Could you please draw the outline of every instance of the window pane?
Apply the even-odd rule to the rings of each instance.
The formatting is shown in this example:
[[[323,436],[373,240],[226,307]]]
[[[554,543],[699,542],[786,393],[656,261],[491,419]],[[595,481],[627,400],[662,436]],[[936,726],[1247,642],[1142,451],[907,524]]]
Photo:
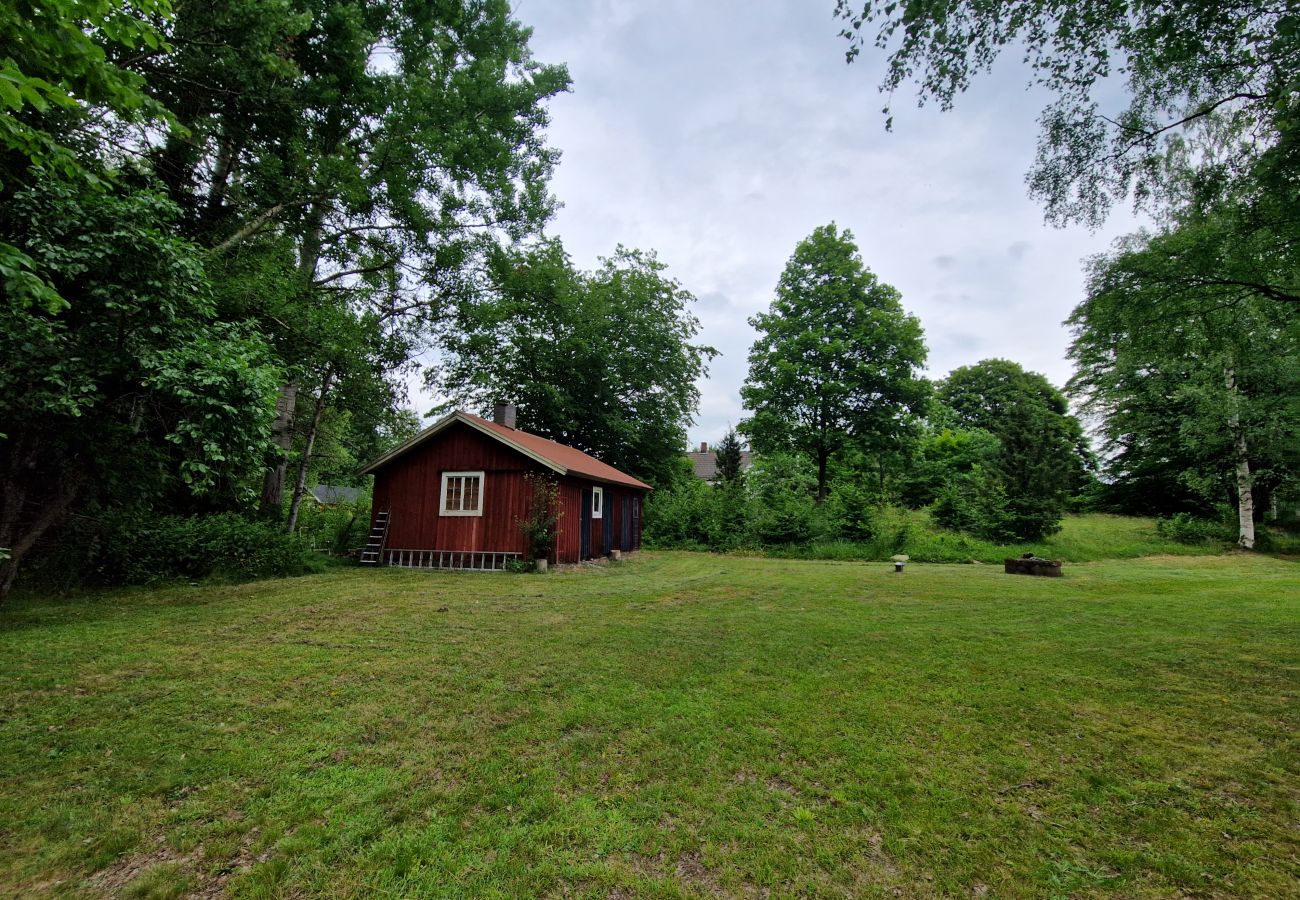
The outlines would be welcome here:
[[[479,507],[480,479],[476,476],[468,476],[464,478],[464,493],[462,509],[466,511],[477,511]]]
[[[461,486],[462,478],[457,476],[447,478],[447,492],[446,507],[447,511],[459,511],[461,508]]]

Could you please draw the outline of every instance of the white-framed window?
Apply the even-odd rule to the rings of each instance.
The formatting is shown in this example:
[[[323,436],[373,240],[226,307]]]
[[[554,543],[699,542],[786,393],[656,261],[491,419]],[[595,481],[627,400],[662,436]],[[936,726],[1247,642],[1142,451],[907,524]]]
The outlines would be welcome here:
[[[593,487],[592,498],[592,518],[595,519],[603,518],[603,489],[599,487]]]
[[[483,508],[483,491],[484,471],[465,471],[463,472],[443,472],[440,505],[440,514],[446,516],[481,516]]]

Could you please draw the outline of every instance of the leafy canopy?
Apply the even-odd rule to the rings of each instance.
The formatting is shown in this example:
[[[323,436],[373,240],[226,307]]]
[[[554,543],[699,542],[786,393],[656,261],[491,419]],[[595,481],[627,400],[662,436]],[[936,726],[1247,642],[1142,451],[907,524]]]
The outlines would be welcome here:
[[[1217,238],[1220,221],[1188,216],[1176,227],[1123,239],[1112,253],[1094,258],[1089,265],[1088,295],[1067,321],[1075,335],[1069,352],[1077,370],[1068,387],[1098,424],[1108,476],[1108,493],[1124,512],[1208,512],[1233,494],[1237,437],[1245,444],[1253,488],[1265,497],[1295,480],[1300,468],[1300,319],[1295,306],[1276,303],[1237,283],[1242,267],[1266,267],[1279,261],[1251,257],[1250,248],[1232,247],[1230,256],[1206,253],[1206,247],[1224,248]]]
[[[1232,3],[1178,2],[1171,0],[973,0],[959,4],[942,0],[836,0],[836,13],[843,21],[850,62],[869,44],[889,53],[881,90],[889,96],[910,81],[916,84],[921,104],[932,99],[948,110],[978,74],[988,71],[1004,51],[1021,54],[1032,71],[1032,81],[1054,94],[1041,116],[1038,155],[1028,177],[1031,193],[1045,203],[1049,221],[1099,223],[1111,206],[1131,193],[1139,203],[1159,196],[1163,190],[1162,155],[1212,116],[1227,117],[1239,134],[1233,168],[1245,174],[1268,156],[1281,157],[1288,181],[1297,171],[1295,129],[1300,83],[1300,15],[1292,5],[1253,0]],[[1117,81],[1125,86],[1126,106],[1106,107]]]
[[[849,231],[840,231],[834,223],[820,227],[797,245],[780,278],[769,310],[749,319],[759,334],[749,353],[749,371],[740,395],[752,415],[739,426],[759,453],[793,449],[808,454],[818,465],[818,499],[826,497],[828,460],[849,445],[876,452],[892,449],[911,431],[928,395],[928,385],[918,374],[927,356],[919,319],[903,311],[898,290],[881,282],[866,268]]]
[[[1034,541],[1058,531],[1069,497],[1085,485],[1090,458],[1081,424],[1069,414],[1066,399],[1043,375],[1025,370],[1017,363],[992,358],[956,369],[938,385],[937,397],[950,411],[957,427],[976,429],[996,437],[999,449],[991,464],[976,463],[971,466],[970,488],[980,499],[982,513],[991,520],[995,511],[1000,520],[988,535]]]
[[[657,486],[673,481],[699,399],[698,382],[715,350],[693,342],[701,326],[691,310],[695,298],[665,272],[666,266],[652,254],[620,247],[593,272],[578,272],[558,240],[548,240],[527,251],[497,253],[492,260],[492,292],[480,302],[463,306],[442,338],[449,353],[430,383],[456,403],[486,410],[501,396],[518,402],[518,427],[579,449]]]

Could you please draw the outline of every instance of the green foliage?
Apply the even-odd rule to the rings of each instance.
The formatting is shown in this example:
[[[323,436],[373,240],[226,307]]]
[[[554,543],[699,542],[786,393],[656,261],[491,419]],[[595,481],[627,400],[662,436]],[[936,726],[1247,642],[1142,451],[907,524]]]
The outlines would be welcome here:
[[[781,275],[770,310],[749,320],[760,335],[749,352],[749,371],[740,395],[753,415],[739,426],[760,454],[792,449],[810,455],[817,467],[816,497],[820,503],[828,493],[828,464],[834,455],[849,447],[877,453],[897,448],[911,431],[929,390],[917,373],[927,357],[920,322],[903,311],[899,293],[866,269],[850,232],[832,224],[820,227],[798,245]]]
[[[1236,503],[1238,460],[1244,458],[1250,470],[1249,488],[1264,495],[1294,484],[1300,465],[1300,311],[1235,284],[1233,259],[1252,254],[1250,248],[1206,247],[1201,234],[1218,226],[1189,209],[1179,220],[1154,234],[1136,234],[1120,241],[1112,253],[1090,261],[1087,298],[1068,319],[1075,338],[1069,352],[1078,369],[1068,388],[1098,422],[1107,472],[1107,501],[1124,512],[1206,514],[1230,495]],[[1250,264],[1274,268],[1285,263],[1264,255]],[[1211,277],[1216,267],[1224,278]]]
[[[548,474],[529,472],[524,477],[530,493],[528,514],[517,523],[527,545],[529,559],[549,559],[554,553],[562,511],[559,482],[555,477]]]
[[[749,515],[749,530],[754,542],[763,545],[802,544],[825,535],[827,528],[825,513],[817,505],[817,472],[806,458],[793,453],[771,453],[757,457],[747,479],[752,505]]]
[[[165,0],[145,0],[129,3],[76,0],[38,0],[32,3],[0,5],[0,138],[0,202],[7,203],[18,193],[43,181],[66,181],[90,190],[103,186],[107,173],[96,158],[108,141],[108,129],[93,126],[93,118],[109,113],[124,122],[168,119],[166,111],[146,97],[140,78],[117,63],[125,55],[157,53],[167,49],[155,24],[171,16],[171,4]],[[0,277],[8,302],[22,308],[37,307],[54,314],[69,303],[43,273],[39,264],[5,231],[0,231]]]
[[[114,586],[212,578],[240,580],[267,577],[295,576],[324,571],[324,558],[312,551],[309,540],[299,535],[290,536],[272,525],[230,513],[189,516],[161,516],[139,509],[106,513],[96,519],[82,518],[59,534],[58,539],[44,544],[30,561],[30,571],[26,583],[51,589],[66,590],[86,585]]]
[[[913,508],[919,508],[933,503],[948,485],[982,467],[987,470],[994,465],[1001,450],[1001,444],[995,436],[984,429],[943,426],[936,427],[932,424],[918,443],[904,475],[901,495],[905,504]],[[939,404],[932,404],[930,419],[932,423],[942,418],[952,418],[952,412]]]
[[[667,490],[657,490],[647,495],[643,517],[643,545],[653,548],[719,549],[736,545],[735,541],[743,538],[743,532],[725,531],[722,526],[723,504],[740,501],[742,514],[748,499],[731,489],[722,494],[717,488],[692,476]]]
[[[717,478],[720,482],[727,483],[736,481],[742,478],[743,449],[734,429],[730,428],[714,449],[717,466]]]
[[[1194,544],[1212,542],[1224,543],[1232,539],[1231,528],[1221,520],[1203,519],[1184,512],[1157,519],[1156,527],[1159,535],[1184,544]]]
[[[999,450],[990,464],[980,464],[980,473],[956,479],[945,495],[944,515],[954,522],[975,523],[982,512],[998,517],[984,526],[985,532],[1035,541],[1056,531],[1070,498],[1088,484],[1091,456],[1080,423],[1069,414],[1065,397],[1043,377],[1007,360],[984,360],[975,365],[957,368],[938,386],[938,398],[951,412],[956,426],[980,430],[996,437]]]
[[[0,503],[0,543],[13,548],[13,557],[0,571],[0,593],[9,582],[25,552],[75,505],[139,505],[165,500],[180,507],[230,508],[249,497],[247,478],[262,465],[274,388],[279,378],[266,344],[248,325],[216,321],[197,249],[174,234],[175,209],[153,194],[52,183],[39,190],[24,191],[0,211],[0,221],[70,306],[56,312],[15,303],[0,307],[0,415],[8,438],[0,442],[0,468],[8,489]]]
[[[370,525],[371,499],[367,491],[354,502],[325,505],[310,500],[302,506],[296,532],[308,546],[318,549],[324,549],[334,556],[344,556],[364,545]]]
[[[996,472],[982,465],[977,464],[968,471],[954,474],[940,490],[930,510],[932,521],[940,527],[969,534],[996,542],[1010,542],[1020,537],[1017,527],[1018,523],[1013,519],[1003,481]],[[1026,538],[1031,540],[1044,536],[1040,533]],[[1053,525],[1060,523],[1058,516]]]
[[[577,448],[658,487],[671,483],[699,398],[698,383],[714,350],[692,343],[701,325],[690,310],[695,298],[665,273],[666,267],[654,255],[621,247],[594,272],[578,272],[558,241],[548,241],[531,250],[494,256],[492,294],[462,307],[444,338],[450,354],[441,369],[430,373],[436,389],[456,402],[486,411],[502,396],[518,404],[518,427]]]

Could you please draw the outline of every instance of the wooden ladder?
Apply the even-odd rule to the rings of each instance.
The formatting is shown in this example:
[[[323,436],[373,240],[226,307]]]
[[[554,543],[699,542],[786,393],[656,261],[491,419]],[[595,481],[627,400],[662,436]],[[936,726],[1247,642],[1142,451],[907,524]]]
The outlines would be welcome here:
[[[361,565],[369,565],[378,566],[383,548],[385,543],[389,524],[390,512],[386,510],[378,512],[369,535],[367,543],[361,554],[360,561]]]

